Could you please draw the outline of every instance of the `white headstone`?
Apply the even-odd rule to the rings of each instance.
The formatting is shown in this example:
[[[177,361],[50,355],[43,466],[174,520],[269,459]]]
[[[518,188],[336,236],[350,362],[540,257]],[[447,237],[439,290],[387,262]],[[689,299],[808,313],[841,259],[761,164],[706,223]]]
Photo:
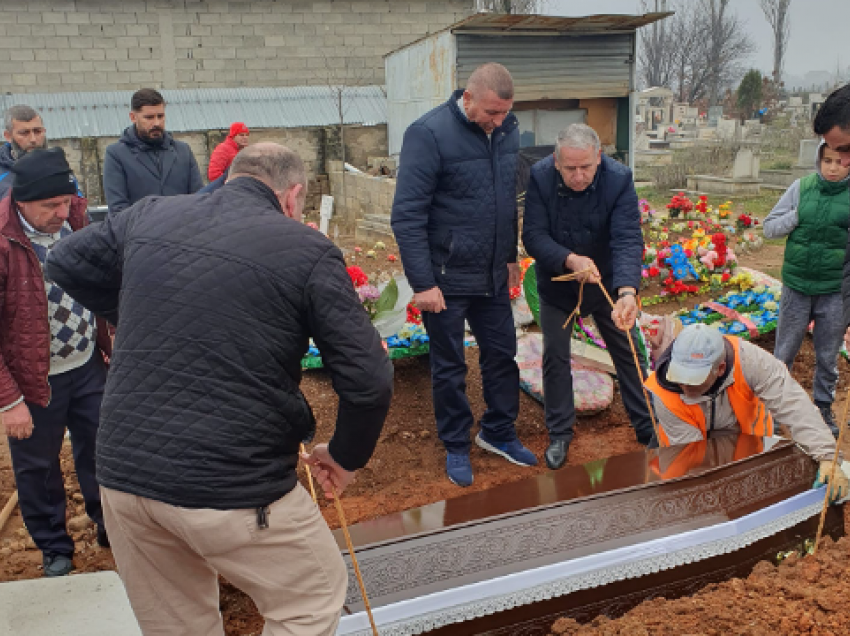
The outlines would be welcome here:
[[[800,146],[797,164],[800,166],[813,167],[814,165],[816,154],[820,141],[819,139],[805,139],[800,141]]]
[[[334,200],[332,196],[328,195],[322,195],[320,210],[320,230],[324,235],[328,235],[329,222],[333,214],[333,206]]]
[[[734,163],[732,175],[733,179],[754,179],[758,177],[760,166],[760,159],[759,154],[755,153],[750,148],[742,148],[737,152]]]
[[[739,123],[737,119],[720,119],[717,124],[717,135],[720,139],[727,140],[732,140],[737,138],[739,134]]]

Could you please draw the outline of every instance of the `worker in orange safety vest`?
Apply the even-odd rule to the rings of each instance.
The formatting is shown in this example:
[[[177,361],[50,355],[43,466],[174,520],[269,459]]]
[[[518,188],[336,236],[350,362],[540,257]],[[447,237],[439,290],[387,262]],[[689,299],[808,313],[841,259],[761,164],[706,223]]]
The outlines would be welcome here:
[[[708,439],[714,431],[734,431],[757,436],[772,437],[776,428],[784,426],[789,429],[792,437],[807,453],[820,463],[818,481],[825,484],[831,472],[835,446],[834,438],[811,399],[782,363],[762,348],[736,337],[724,336],[714,327],[698,324],[685,327],[672,344],[658,359],[656,370],[644,383],[652,395],[658,428],[657,444],[661,446],[684,444]],[[850,484],[846,475],[839,469],[830,495],[835,499],[840,499],[847,495]]]

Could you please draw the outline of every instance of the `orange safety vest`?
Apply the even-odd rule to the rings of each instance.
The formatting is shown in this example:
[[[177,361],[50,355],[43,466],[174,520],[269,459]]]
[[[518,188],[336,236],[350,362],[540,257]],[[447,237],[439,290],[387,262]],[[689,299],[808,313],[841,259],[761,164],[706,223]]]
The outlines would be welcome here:
[[[762,400],[757,397],[746,381],[740,362],[740,339],[733,337],[723,337],[732,345],[734,353],[733,374],[733,382],[726,391],[731,405],[743,433],[760,437],[773,435],[774,425],[773,418]],[[705,416],[700,405],[684,404],[680,394],[662,388],[657,379],[656,371],[646,381],[646,388],[654,394],[664,405],[671,412],[682,421],[700,431],[703,439],[707,438]],[[659,446],[670,446],[669,439],[662,426],[658,426]]]
[[[656,457],[650,462],[650,467],[654,474],[663,479],[672,479],[684,476],[692,469],[698,467],[704,463],[708,443],[705,439],[685,445],[665,471],[661,470],[660,458]],[[764,450],[763,438],[744,435],[738,435],[732,459],[733,463],[760,453]],[[670,444],[661,444],[666,447]]]

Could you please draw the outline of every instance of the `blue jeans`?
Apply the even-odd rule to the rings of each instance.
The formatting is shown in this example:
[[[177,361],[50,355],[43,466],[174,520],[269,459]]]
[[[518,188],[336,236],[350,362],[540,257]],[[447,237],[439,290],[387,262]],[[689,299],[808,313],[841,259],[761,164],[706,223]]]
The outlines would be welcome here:
[[[95,477],[95,450],[101,403],[106,377],[106,367],[99,352],[95,351],[89,361],[81,367],[61,374],[47,377],[51,387],[51,400],[47,408],[28,403],[34,426],[31,437],[21,440],[8,438],[23,520],[37,547],[45,554],[73,556],[74,544],[66,529],[66,497],[60,463],[60,455],[66,428],[70,431],[75,468],[88,515],[98,525],[104,524],[98,484]]]
[[[778,318],[774,355],[791,370],[808,329],[809,323],[814,320],[813,338],[816,362],[813,386],[813,399],[820,406],[829,406],[834,402],[838,373],[837,360],[844,333],[842,297],[840,292],[818,295],[807,295],[789,288],[783,285]]]
[[[487,408],[480,422],[484,437],[491,443],[504,443],[517,439],[514,424],[519,411],[519,372],[516,362],[516,335],[509,297],[506,291],[494,297],[464,296],[445,296],[447,309],[439,313],[423,312],[423,323],[429,335],[433,398],[438,434],[449,453],[468,454],[471,445],[470,434],[474,421],[466,394],[466,379],[467,369],[463,342],[465,322],[467,320],[479,346],[483,393]]]

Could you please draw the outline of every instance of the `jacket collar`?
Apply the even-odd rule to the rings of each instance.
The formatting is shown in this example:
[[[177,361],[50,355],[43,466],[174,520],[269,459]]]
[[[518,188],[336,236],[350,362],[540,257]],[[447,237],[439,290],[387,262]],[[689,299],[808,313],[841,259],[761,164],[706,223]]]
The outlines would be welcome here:
[[[0,234],[8,239],[12,239],[25,244],[29,242],[19,217],[11,195],[10,193],[0,201]]]
[[[261,197],[269,202],[280,214],[284,214],[283,210],[277,197],[272,189],[260,180],[246,176],[240,176],[226,183],[220,190],[239,190],[246,193]]]
[[[459,108],[458,101],[463,96],[464,90],[458,88],[452,95],[446,103],[447,106],[457,120],[470,129],[481,135],[486,135],[483,129],[477,124],[470,121],[465,113]],[[491,135],[495,140],[497,133],[511,131],[519,124],[514,113],[510,111],[500,127],[496,128]]]
[[[120,141],[126,145],[142,165],[155,177],[162,183],[166,181],[176,161],[176,150],[173,143],[171,134],[165,131],[162,146],[148,144],[138,136],[135,125],[127,127]],[[160,153],[161,161],[161,173],[153,157],[153,153]]]

